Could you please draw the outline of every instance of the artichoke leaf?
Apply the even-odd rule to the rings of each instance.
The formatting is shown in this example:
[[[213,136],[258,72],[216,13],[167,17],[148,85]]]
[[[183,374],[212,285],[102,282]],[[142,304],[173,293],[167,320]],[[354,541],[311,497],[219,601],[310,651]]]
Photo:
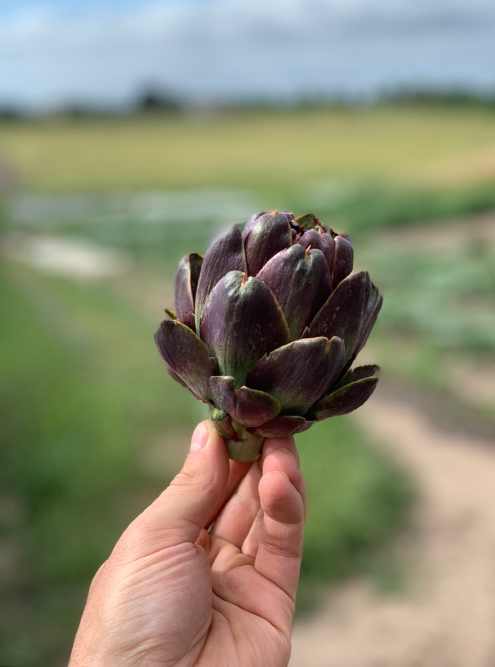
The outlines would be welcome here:
[[[165,361],[169,370],[181,380],[190,390],[193,394],[201,398],[204,402],[209,402],[208,389],[208,381],[210,376],[218,373],[218,364],[216,359],[211,357],[208,348],[191,329],[177,320],[164,320],[155,335],[155,342],[162,357]]]
[[[332,280],[333,289],[335,289],[341,281],[345,279],[351,272],[353,268],[353,255],[354,253],[352,244],[348,238],[342,235],[336,235],[334,239],[335,245],[335,255]]]
[[[307,213],[309,214],[304,214],[295,219],[295,222],[305,230],[313,230],[316,224],[317,224],[317,220],[314,214]]]
[[[233,440],[237,442],[241,442],[241,438],[233,426],[231,417],[227,414],[221,411],[215,410],[211,410],[211,419],[218,433],[226,440]]]
[[[339,382],[332,388],[332,392],[337,390],[346,385],[359,380],[375,376],[378,376],[379,366],[375,365],[366,365],[362,366],[359,366],[351,370],[347,371]]]
[[[274,419],[266,423],[259,427],[248,429],[250,433],[264,437],[284,437],[294,435],[307,430],[312,426],[313,422],[307,420],[300,416],[279,416]]]
[[[206,303],[201,317],[200,328],[201,339],[206,343],[214,356],[218,359],[220,374],[234,377],[237,388],[244,385],[248,372],[263,355],[289,342],[289,333],[286,321],[270,289],[262,282],[255,277],[248,278],[239,271],[231,271],[219,281],[211,293]]]
[[[262,391],[252,389],[245,386],[236,389],[234,377],[226,376],[212,376],[209,382],[210,394],[217,407],[229,414],[233,421],[246,427],[256,427],[274,418],[279,414],[281,407],[280,403],[272,396]]]
[[[305,327],[313,318],[330,294],[331,280],[327,263],[321,250],[307,248],[306,250],[298,243],[288,249],[282,250],[269,260],[257,275],[271,290],[278,302],[288,324],[292,341],[299,338]]]
[[[319,421],[331,417],[348,414],[358,408],[366,402],[375,389],[378,381],[378,377],[368,377],[348,384],[333,392],[315,404],[307,413],[307,418]]]
[[[281,403],[283,414],[302,415],[327,391],[340,375],[344,359],[344,345],[339,337],[334,337],[330,340],[322,336],[315,338],[307,338],[298,340],[276,349],[258,361],[248,375],[247,386],[264,391],[275,397]]]
[[[345,345],[345,364],[352,358],[359,342],[362,331],[366,305],[366,300],[369,289],[370,280],[367,272],[362,271],[345,278],[332,293],[319,311],[310,325],[311,336],[319,336],[323,335],[327,337],[337,336],[343,340]]]
[[[302,246],[305,249],[309,247],[321,250],[327,262],[330,276],[332,276],[333,272],[335,256],[335,244],[334,240],[330,234],[323,234],[315,229],[311,229],[303,234],[298,241],[298,244]]]
[[[199,332],[199,327],[201,314],[209,295],[217,283],[230,271],[237,271],[246,272],[246,263],[242,236],[238,227],[234,225],[228,230],[216,238],[206,253],[203,260],[197,287],[195,306],[195,317],[196,331]]]
[[[174,287],[175,303],[175,307],[178,319],[189,327],[195,332],[195,299],[198,281],[203,260],[202,256],[196,253],[191,253],[183,258],[180,263],[175,278]]]
[[[244,229],[243,234],[248,274],[255,277],[269,259],[281,250],[290,247],[292,243],[292,234],[290,222],[294,217],[287,212],[279,212],[275,211],[260,216],[253,220],[248,221]]]
[[[351,363],[357,355],[363,348],[367,341],[377,319],[379,313],[383,304],[383,299],[378,289],[372,282],[370,286],[370,291],[364,317],[365,321],[361,332],[356,350],[350,361]]]

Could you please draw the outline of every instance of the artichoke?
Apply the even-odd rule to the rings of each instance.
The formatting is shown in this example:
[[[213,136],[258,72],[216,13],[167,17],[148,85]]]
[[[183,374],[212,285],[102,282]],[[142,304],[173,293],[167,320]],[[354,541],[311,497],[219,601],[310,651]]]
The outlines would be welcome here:
[[[288,211],[258,213],[249,219],[242,232],[235,225],[215,240],[204,256],[192,253],[181,260],[175,279],[175,313],[166,310],[169,318],[162,322],[154,339],[172,378],[185,387],[196,397],[209,405],[212,422],[225,440],[230,458],[255,461],[261,454],[264,438],[292,435],[307,430],[314,422],[353,411],[369,398],[376,387],[378,366],[370,365],[349,369],[367,340],[382,305],[382,297],[365,270],[352,274],[353,248],[348,235],[335,233],[311,214],[296,218]]]

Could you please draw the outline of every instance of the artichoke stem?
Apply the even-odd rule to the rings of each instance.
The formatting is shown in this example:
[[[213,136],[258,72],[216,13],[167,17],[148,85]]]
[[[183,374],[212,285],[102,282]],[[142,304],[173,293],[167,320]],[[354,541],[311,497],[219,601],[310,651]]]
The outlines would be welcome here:
[[[246,433],[246,438],[239,442],[234,440],[225,438],[229,458],[240,461],[251,462],[257,461],[261,456],[262,451],[265,438],[261,436],[256,436],[252,434]]]
[[[257,460],[261,457],[265,437],[256,435],[249,433],[244,426],[235,422],[225,413],[216,409],[211,409],[210,414],[211,420],[217,431],[223,438],[226,445],[228,454],[230,459],[246,462],[253,462]],[[234,430],[239,439],[234,439],[228,436],[232,436]]]

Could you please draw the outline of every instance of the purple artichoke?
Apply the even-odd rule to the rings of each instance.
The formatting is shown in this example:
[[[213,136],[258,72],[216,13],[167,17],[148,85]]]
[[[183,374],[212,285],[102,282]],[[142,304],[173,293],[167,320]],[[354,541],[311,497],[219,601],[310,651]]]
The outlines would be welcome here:
[[[382,305],[382,297],[365,271],[352,274],[353,248],[348,236],[334,232],[310,214],[296,219],[289,211],[256,214],[249,219],[242,233],[236,225],[214,241],[204,257],[193,253],[182,259],[175,278],[175,314],[167,310],[170,318],[161,323],[155,341],[171,376],[211,408],[211,418],[218,431],[225,438],[230,457],[240,460],[257,460],[265,438],[291,435],[307,430],[314,422],[353,411],[370,397],[377,383],[377,365],[363,366],[350,370],[352,363],[366,342]]]

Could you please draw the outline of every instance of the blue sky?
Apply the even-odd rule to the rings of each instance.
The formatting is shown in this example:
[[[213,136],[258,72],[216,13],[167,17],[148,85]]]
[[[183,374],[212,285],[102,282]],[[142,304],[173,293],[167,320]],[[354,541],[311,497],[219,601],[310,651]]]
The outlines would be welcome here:
[[[406,85],[459,86],[495,90],[495,0],[139,0],[49,0],[43,1],[0,0],[0,103],[17,102],[37,107],[53,107],[68,101],[128,104],[141,88],[151,85],[162,86],[199,102],[243,96],[291,97],[303,92],[373,94],[380,90]]]
[[[51,8],[61,12],[67,12],[80,15],[89,11],[98,11],[103,7],[112,8],[118,11],[125,7],[138,6],[140,0],[49,0],[45,2],[42,1],[24,2],[17,0],[0,0],[0,10],[4,11],[6,16],[13,15],[19,8],[21,4],[25,7]]]

